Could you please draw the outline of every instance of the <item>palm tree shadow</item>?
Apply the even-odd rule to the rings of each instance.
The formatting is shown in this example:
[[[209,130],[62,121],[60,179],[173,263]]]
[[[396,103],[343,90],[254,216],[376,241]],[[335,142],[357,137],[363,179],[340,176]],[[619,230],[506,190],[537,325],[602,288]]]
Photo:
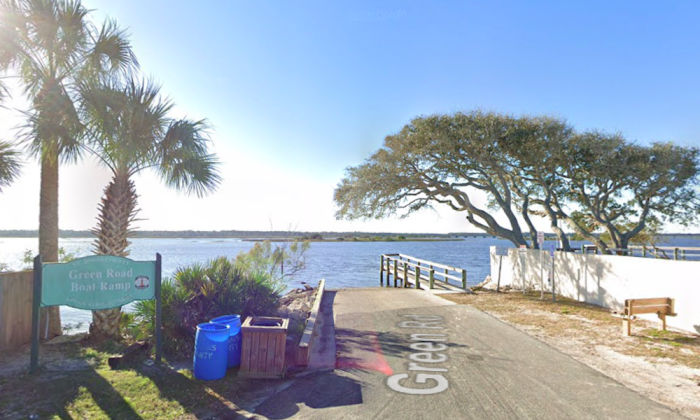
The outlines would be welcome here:
[[[271,419],[287,419],[300,413],[300,407],[304,406],[314,409],[322,409],[363,404],[361,384],[344,372],[331,371],[318,374],[297,380],[293,386],[260,404],[255,410],[255,414]]]
[[[109,382],[93,369],[91,368],[86,370],[82,370],[71,379],[70,374],[65,381],[61,379],[47,380],[46,376],[51,376],[45,373],[38,383],[36,389],[37,393],[36,397],[40,399],[44,392],[49,392],[53,394],[59,394],[61,398],[51,398],[48,406],[41,406],[41,400],[30,404],[28,399],[25,409],[35,411],[33,407],[41,407],[31,414],[37,414],[42,418],[52,418],[57,417],[63,420],[73,420],[76,413],[70,414],[67,407],[68,402],[78,400],[85,389],[91,394],[92,399],[110,419],[139,420],[143,419],[115,388]],[[42,383],[49,385],[50,389],[43,389]],[[66,378],[65,373],[61,373],[60,377]],[[54,388],[59,383],[59,389]]]
[[[212,391],[211,384],[219,382],[226,382],[229,388],[236,389],[235,384],[230,384],[231,380],[235,375],[228,374],[225,378],[219,381],[206,382],[190,378],[174,368],[165,364],[151,366],[138,366],[133,369],[136,373],[149,379],[159,389],[161,398],[176,402],[189,413],[202,417],[223,413],[229,413],[238,407],[235,403],[224,398],[217,398]]]

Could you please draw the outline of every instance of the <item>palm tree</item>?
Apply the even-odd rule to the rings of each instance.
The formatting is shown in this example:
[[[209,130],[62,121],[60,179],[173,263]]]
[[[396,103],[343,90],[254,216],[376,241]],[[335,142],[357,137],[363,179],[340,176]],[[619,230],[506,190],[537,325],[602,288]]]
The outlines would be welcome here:
[[[39,252],[45,261],[58,261],[58,237],[59,233],[58,214],[59,164],[79,159],[83,128],[76,107],[76,82],[108,72],[128,72],[131,67],[138,65],[123,31],[119,29],[114,21],[106,21],[99,30],[88,18],[89,11],[82,6],[79,0],[0,0],[0,69],[19,79],[31,107],[28,111],[24,134],[29,149],[41,162],[40,210],[39,223]],[[50,310],[52,335],[61,335],[60,316],[57,307]]]
[[[0,193],[3,188],[9,186],[16,178],[19,174],[21,165],[18,159],[18,152],[12,149],[10,144],[5,142],[0,142]]]
[[[215,190],[221,179],[217,169],[218,163],[214,154],[209,153],[208,125],[205,120],[174,119],[167,117],[173,106],[170,100],[160,98],[159,87],[148,81],[142,82],[129,77],[125,83],[114,79],[85,85],[82,92],[84,100],[83,110],[91,139],[87,147],[112,173],[112,178],[105,190],[100,203],[97,227],[92,232],[97,236],[94,245],[96,254],[128,256],[129,237],[133,235],[132,225],[138,213],[136,188],[133,179],[134,175],[145,169],[153,169],[166,185],[177,190],[195,194],[200,197]],[[119,339],[120,307],[109,310],[93,311],[93,320],[89,334],[97,341],[107,338]]]

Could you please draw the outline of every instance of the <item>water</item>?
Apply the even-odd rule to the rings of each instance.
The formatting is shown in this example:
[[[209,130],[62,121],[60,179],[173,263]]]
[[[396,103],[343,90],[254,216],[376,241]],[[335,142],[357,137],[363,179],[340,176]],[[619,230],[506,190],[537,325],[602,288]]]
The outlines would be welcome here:
[[[288,289],[299,286],[302,281],[315,285],[324,277],[328,288],[374,287],[379,285],[379,262],[381,253],[402,253],[422,259],[467,269],[469,286],[482,282],[489,273],[489,247],[494,245],[501,246],[513,246],[509,241],[490,238],[469,238],[461,241],[427,242],[314,242],[306,254],[306,268],[287,280]],[[139,260],[154,260],[156,252],[162,254],[163,272],[164,278],[172,275],[178,267],[198,262],[203,262],[219,256],[234,257],[241,252],[249,250],[255,243],[236,239],[210,239],[202,238],[180,239],[154,239],[141,238],[132,240],[130,259]],[[36,254],[38,240],[34,238],[0,238],[0,263],[8,264],[15,271],[27,266],[21,262],[25,250],[32,250],[32,255]],[[87,330],[91,317],[90,312],[61,306],[62,321],[64,325],[84,324],[75,331]],[[60,246],[77,257],[90,255],[92,239],[87,238],[61,239]],[[672,244],[678,246],[700,246],[700,240],[679,239]],[[549,241],[543,249],[549,249]]]

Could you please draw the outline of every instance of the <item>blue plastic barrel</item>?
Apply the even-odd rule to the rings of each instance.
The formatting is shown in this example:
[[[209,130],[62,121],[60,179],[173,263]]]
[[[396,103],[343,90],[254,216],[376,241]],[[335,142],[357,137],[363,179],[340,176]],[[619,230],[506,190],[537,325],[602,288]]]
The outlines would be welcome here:
[[[230,327],[229,332],[228,363],[228,368],[240,366],[241,360],[241,346],[242,340],[240,315],[227,315],[225,316],[218,317],[210,321],[212,323],[217,323],[227,325]]]
[[[195,378],[202,380],[214,380],[223,378],[226,374],[228,357],[228,350],[229,328],[227,325],[215,323],[206,323],[197,325],[197,331],[195,341],[195,351],[193,363],[193,369]]]

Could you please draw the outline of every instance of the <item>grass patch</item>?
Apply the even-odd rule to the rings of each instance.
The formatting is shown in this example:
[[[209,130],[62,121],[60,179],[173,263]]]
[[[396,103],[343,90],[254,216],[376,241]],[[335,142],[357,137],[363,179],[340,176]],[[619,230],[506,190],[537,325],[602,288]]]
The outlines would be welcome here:
[[[166,364],[149,366],[140,361],[125,369],[111,370],[106,361],[122,346],[113,343],[97,347],[76,345],[64,345],[66,358],[57,358],[61,363],[62,369],[51,368],[48,358],[41,360],[40,371],[37,375],[0,376],[0,419],[26,419],[33,414],[43,419],[194,419],[203,417],[236,418],[235,412],[245,401],[241,396],[269,386],[273,386],[275,381],[256,381],[237,377],[237,369],[231,369],[223,380],[207,382],[196,380],[189,369],[180,369]],[[66,362],[75,362],[76,370],[71,369]],[[189,368],[190,364],[186,361],[180,365]]]
[[[598,345],[609,347],[616,351],[626,355],[647,358],[651,360],[660,359],[677,363],[693,368],[700,368],[700,336],[660,330],[660,323],[654,323],[644,320],[636,320],[633,325],[633,335],[629,337],[622,337],[621,319],[612,316],[609,310],[601,307],[557,296],[556,301],[552,301],[551,294],[545,294],[545,299],[540,299],[540,292],[529,292],[524,295],[520,292],[497,293],[484,290],[472,295],[462,294],[448,294],[441,297],[460,304],[468,304],[485,312],[490,313],[507,322],[520,325],[553,339],[574,337],[587,346],[594,347]]]

